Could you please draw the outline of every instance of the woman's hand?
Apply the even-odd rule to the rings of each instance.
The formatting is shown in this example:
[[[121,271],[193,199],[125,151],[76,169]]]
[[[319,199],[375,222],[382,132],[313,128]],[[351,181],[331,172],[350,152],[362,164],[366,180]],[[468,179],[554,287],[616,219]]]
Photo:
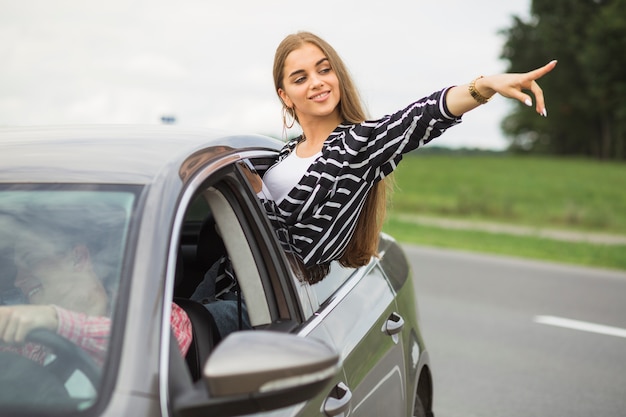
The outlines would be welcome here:
[[[38,328],[44,328],[55,331],[58,326],[58,320],[56,311],[54,307],[49,305],[15,305],[13,306],[4,306],[0,307],[0,341],[12,344],[19,343],[23,343],[27,334],[32,330]]]
[[[558,61],[554,60],[544,66],[529,72],[518,74],[502,74],[485,77],[478,79],[475,84],[477,90],[480,92],[484,90],[492,95],[496,93],[508,98],[516,99],[530,107],[533,103],[531,96],[523,92],[530,90],[533,94],[535,98],[535,108],[537,112],[545,117],[547,114],[543,92],[539,85],[536,81],[554,69]]]
[[[534,104],[531,96],[523,91],[530,91],[534,95],[535,101],[535,109],[540,115],[547,116],[547,111],[543,91],[536,81],[554,69],[558,61],[554,60],[549,63],[541,67],[526,73],[507,73],[480,77],[474,80],[474,87],[477,93],[487,99],[491,98],[496,93],[508,98],[516,99],[530,107]],[[448,92],[446,98],[446,103],[450,112],[455,115],[459,116],[481,105],[470,93],[469,84],[452,87]]]

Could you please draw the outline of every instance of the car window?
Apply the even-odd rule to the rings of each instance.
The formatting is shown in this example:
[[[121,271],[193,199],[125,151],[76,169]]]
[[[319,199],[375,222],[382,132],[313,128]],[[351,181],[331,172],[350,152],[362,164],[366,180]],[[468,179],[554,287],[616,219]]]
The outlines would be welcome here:
[[[174,302],[184,309],[194,324],[194,331],[209,328],[211,341],[204,350],[210,350],[231,332],[251,328],[266,328],[278,325],[285,328],[288,323],[297,317],[287,299],[284,280],[288,277],[289,270],[279,252],[280,247],[273,235],[273,231],[255,194],[255,184],[261,181],[249,164],[235,162],[214,173],[200,184],[189,201],[183,201],[179,210],[184,212],[181,229],[172,233],[178,241],[174,295]],[[194,378],[198,378],[197,359],[187,355],[186,359]],[[195,349],[195,342],[204,343],[197,335],[191,352],[198,352],[203,349]],[[199,303],[203,308],[197,315]],[[207,326],[206,322],[213,322],[214,326]]]
[[[213,215],[216,220],[216,229],[223,239],[228,255],[228,260],[231,264],[234,277],[243,294],[247,308],[250,313],[249,317],[252,326],[269,325],[272,319],[266,293],[260,275],[263,266],[253,252],[257,247],[252,239],[249,239],[241,225],[243,213],[238,213],[226,196],[216,188],[212,187],[203,192],[203,196],[207,199]]]
[[[49,411],[69,412],[89,408],[99,397],[102,377],[109,355],[109,341],[112,330],[111,319],[115,313],[124,255],[130,223],[139,191],[138,187],[55,186],[3,186],[0,190],[0,326],[12,322],[19,330],[4,333],[5,339],[0,346],[0,408],[20,410],[27,406],[30,410],[40,408]]]
[[[318,303],[317,307],[327,303],[334,293],[348,280],[355,270],[351,268],[342,267],[339,262],[333,261],[331,265],[330,273],[320,281],[311,285],[311,289],[314,293]]]

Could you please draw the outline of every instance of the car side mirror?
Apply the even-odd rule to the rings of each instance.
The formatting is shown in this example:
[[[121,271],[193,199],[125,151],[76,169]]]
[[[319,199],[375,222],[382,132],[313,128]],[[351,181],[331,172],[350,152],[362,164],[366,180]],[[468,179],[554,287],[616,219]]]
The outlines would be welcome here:
[[[208,397],[203,396],[203,400],[195,396],[176,405],[176,414],[182,417],[187,417],[211,415],[234,416],[281,408],[311,399],[334,378],[340,367],[339,354],[322,342],[293,335],[270,331],[252,330],[232,333],[223,340],[210,355],[203,369],[203,379]]]

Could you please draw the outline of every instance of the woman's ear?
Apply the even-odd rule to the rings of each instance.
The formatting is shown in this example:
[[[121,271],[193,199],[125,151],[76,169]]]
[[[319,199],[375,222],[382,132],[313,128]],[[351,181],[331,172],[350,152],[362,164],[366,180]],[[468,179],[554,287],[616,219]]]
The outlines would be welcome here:
[[[280,98],[284,106],[288,108],[292,108],[293,106],[293,104],[286,93],[283,89],[279,88],[277,91]]]
[[[90,263],[90,256],[88,248],[84,245],[76,245],[72,251],[74,267],[77,269],[81,269]]]

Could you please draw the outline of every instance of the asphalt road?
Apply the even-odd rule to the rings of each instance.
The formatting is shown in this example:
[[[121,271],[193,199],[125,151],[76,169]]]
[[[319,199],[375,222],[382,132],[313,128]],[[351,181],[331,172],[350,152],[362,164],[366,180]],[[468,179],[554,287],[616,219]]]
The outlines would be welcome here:
[[[626,417],[626,273],[584,268],[412,246],[404,246],[414,271],[422,329],[430,353],[435,387],[434,409],[436,417],[500,417],[567,416]]]

